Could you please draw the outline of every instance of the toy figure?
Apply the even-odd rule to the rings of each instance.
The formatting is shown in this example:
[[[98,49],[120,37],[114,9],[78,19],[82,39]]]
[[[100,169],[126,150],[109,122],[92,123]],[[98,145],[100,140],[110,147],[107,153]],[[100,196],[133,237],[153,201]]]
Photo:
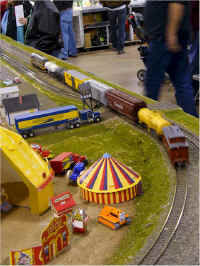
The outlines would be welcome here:
[[[87,230],[87,223],[88,217],[84,209],[79,208],[79,209],[74,210],[72,213],[72,227],[73,233],[77,232],[78,233],[85,233]]]

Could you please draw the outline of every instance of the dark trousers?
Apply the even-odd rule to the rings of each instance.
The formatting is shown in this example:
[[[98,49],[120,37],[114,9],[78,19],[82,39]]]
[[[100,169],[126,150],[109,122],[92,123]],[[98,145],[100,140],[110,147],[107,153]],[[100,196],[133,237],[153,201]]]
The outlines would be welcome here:
[[[188,54],[187,49],[185,44],[180,52],[176,53],[170,52],[167,48],[164,41],[154,40],[149,43],[149,51],[147,59],[147,71],[145,80],[145,84],[146,96],[158,101],[161,86],[164,80],[165,72],[167,72],[174,87],[176,92],[175,93],[177,104],[186,112],[192,115],[197,116],[195,108],[194,91],[192,86],[191,71],[188,60]]]
[[[114,49],[115,47],[118,51],[123,50],[124,46],[125,36],[126,35],[125,30],[125,25],[127,13],[127,11],[125,7],[124,9],[112,11],[109,11],[109,16],[111,35],[111,42]]]

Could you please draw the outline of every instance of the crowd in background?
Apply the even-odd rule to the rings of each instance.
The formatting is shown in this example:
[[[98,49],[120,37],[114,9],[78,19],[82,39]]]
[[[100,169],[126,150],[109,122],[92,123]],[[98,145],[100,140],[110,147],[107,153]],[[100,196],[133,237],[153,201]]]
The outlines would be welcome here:
[[[192,74],[199,74],[199,1],[181,1],[183,0],[169,1],[147,0],[144,12],[144,28],[148,42],[147,73],[145,79],[145,85],[146,95],[151,98],[156,100],[159,98],[160,86],[164,79],[165,72],[168,73],[176,91],[176,99],[178,104],[182,107],[184,111],[193,115],[197,115],[194,108],[194,92],[193,87],[197,92],[199,84],[194,82],[192,87]],[[55,56],[63,60],[67,60],[71,56],[77,56],[77,51],[74,31],[73,30],[73,0],[47,0],[35,1],[34,7],[28,0],[3,0],[1,3],[1,32],[15,40],[29,45],[44,52]],[[99,0],[108,11],[108,15],[110,23],[112,49],[117,51],[118,55],[124,53],[125,31],[125,26],[127,15],[127,6],[131,0]],[[23,5],[24,16],[20,18],[16,21],[15,6]],[[188,44],[192,45],[188,54]],[[190,37],[192,31],[192,40]]]

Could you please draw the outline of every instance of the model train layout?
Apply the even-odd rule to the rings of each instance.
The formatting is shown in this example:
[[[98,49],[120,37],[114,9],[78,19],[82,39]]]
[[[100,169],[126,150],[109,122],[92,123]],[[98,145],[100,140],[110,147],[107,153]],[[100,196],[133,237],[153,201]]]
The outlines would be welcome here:
[[[142,100],[115,89],[103,83],[97,81],[75,70],[68,70],[59,66],[38,54],[33,53],[31,56],[31,63],[42,71],[46,70],[47,72],[66,84],[83,95],[83,92],[97,102],[125,116],[135,122],[145,125],[148,129],[155,131],[159,138],[162,137],[163,144],[166,149],[171,161],[174,166],[184,165],[189,162],[188,145],[185,136],[179,127],[175,127],[169,122],[161,116],[158,112],[148,109],[146,103]]]

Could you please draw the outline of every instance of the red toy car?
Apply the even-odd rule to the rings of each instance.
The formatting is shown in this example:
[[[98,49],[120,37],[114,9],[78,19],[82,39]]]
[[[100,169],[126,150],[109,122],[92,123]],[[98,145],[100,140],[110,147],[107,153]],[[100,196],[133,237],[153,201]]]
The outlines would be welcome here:
[[[64,192],[52,198],[51,199],[50,201],[52,210],[54,211],[56,215],[60,216],[71,211],[76,204],[73,198],[71,193],[69,192]]]
[[[31,143],[31,148],[41,155],[42,158],[45,159],[51,159],[53,157],[52,153],[48,150],[43,150],[42,146],[38,144],[34,143],[32,145]]]
[[[53,158],[55,159],[50,160],[50,164],[55,173],[56,174],[60,174],[65,173],[68,169],[72,169],[74,165],[78,162],[84,162],[86,166],[88,162],[85,156],[81,156],[77,154],[73,154],[72,152],[64,152]]]

